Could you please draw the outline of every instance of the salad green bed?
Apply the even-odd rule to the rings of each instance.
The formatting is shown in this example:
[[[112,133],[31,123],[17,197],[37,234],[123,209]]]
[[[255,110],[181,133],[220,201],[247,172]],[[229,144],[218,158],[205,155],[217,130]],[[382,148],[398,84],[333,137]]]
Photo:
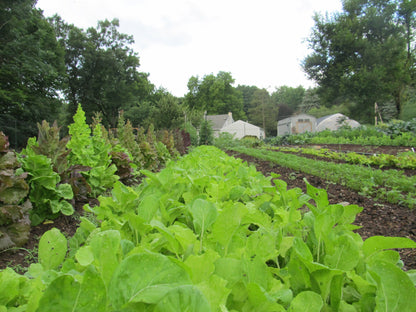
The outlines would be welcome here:
[[[339,164],[330,162],[311,159],[286,153],[261,149],[241,147],[234,147],[232,150],[265,160],[270,161],[289,168],[324,178],[329,181],[343,185],[359,192],[364,195],[381,199],[393,203],[398,203],[413,209],[416,205],[416,176],[406,176],[400,171],[392,169],[386,170],[376,169],[360,165],[346,164]]]
[[[307,195],[299,189],[287,189],[285,182],[265,177],[254,168],[213,147],[201,146],[175,162],[170,162],[160,173],[142,172],[148,176],[138,187],[128,187],[117,181],[110,196],[99,196],[99,206],[84,208],[93,214],[99,222],[95,223],[84,217],[75,235],[68,240],[56,228],[46,232],[39,242],[39,262],[32,265],[23,277],[9,268],[0,272],[0,311],[235,311],[414,311],[416,271],[402,271],[399,255],[393,248],[416,248],[416,243],[406,238],[372,237],[365,241],[353,231],[357,227],[351,224],[361,209],[357,206],[329,205],[326,192],[307,184]]]

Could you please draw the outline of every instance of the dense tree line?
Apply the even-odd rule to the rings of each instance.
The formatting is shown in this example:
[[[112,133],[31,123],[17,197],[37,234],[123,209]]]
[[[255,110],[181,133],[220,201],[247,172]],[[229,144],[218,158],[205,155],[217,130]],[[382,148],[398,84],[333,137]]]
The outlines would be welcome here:
[[[91,27],[86,30],[67,24],[57,15],[46,19],[41,10],[36,8],[36,0],[4,0],[0,5],[0,128],[8,135],[13,146],[24,146],[28,137],[37,135],[37,124],[44,120],[51,122],[58,119],[60,125],[68,126],[80,102],[85,110],[88,123],[96,115],[100,116],[104,126],[115,129],[120,112],[124,112],[124,116],[130,119],[134,126],[148,128],[151,123],[158,128],[177,128],[182,122],[183,110],[180,106],[180,101],[165,90],[155,88],[148,78],[149,74],[138,71],[140,64],[138,54],[131,49],[134,37],[118,32],[119,23],[117,19],[110,21],[99,21],[96,27]]]
[[[280,86],[271,91],[254,86],[236,85],[231,73],[221,71],[217,73],[191,77],[188,82],[188,93],[182,98],[177,98],[162,88],[156,89],[149,79],[149,73],[140,72],[140,58],[132,48],[134,37],[118,32],[119,23],[118,19],[99,21],[96,26],[85,30],[69,24],[56,15],[45,19],[41,10],[36,8],[36,0],[2,0],[0,6],[0,129],[8,135],[13,146],[24,146],[28,137],[36,135],[38,123],[44,120],[51,122],[57,119],[64,130],[81,103],[89,123],[97,114],[107,128],[115,128],[121,112],[134,127],[177,128],[187,124],[199,128],[204,114],[225,114],[231,111],[235,120],[241,119],[264,128],[267,136],[276,135],[277,121],[300,112],[306,112],[319,117],[329,113],[341,112],[361,122],[372,122],[374,102],[378,103],[385,118],[416,118],[415,54],[416,0],[343,0],[343,11],[330,16],[315,15],[315,24],[308,40],[312,53],[305,58],[302,65],[308,77],[317,83],[317,88],[311,88]]]

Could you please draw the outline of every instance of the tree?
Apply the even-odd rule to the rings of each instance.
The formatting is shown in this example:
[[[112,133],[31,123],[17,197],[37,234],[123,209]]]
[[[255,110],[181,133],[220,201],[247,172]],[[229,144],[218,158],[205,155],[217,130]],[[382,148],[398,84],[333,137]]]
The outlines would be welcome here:
[[[309,78],[315,80],[319,85],[318,93],[324,104],[329,105],[338,104],[346,102],[356,102],[355,108],[352,112],[353,117],[362,121],[370,121],[375,101],[380,104],[394,102],[398,114],[401,109],[403,92],[411,81],[412,73],[411,68],[415,64],[410,59],[413,52],[409,50],[409,40],[412,40],[411,32],[405,30],[406,25],[414,25],[415,2],[406,0],[399,1],[363,0],[344,0],[343,5],[343,12],[330,17],[315,16],[315,25],[309,40],[310,48],[314,51],[303,60],[303,67]],[[409,10],[403,3],[413,2],[413,7]],[[400,7],[408,9],[403,11],[401,20],[398,10]]]
[[[320,106],[320,101],[319,97],[315,88],[311,88],[307,90],[306,90],[301,104],[299,106],[299,111],[305,113],[314,108],[319,108]]]
[[[36,0],[2,0],[0,4],[0,124],[2,129],[10,138],[11,144],[16,147],[24,145],[28,137],[37,135],[37,123],[46,120],[51,122],[57,118],[61,103],[57,95],[61,87],[65,70],[63,58],[63,51],[57,43],[53,29],[43,16],[41,11],[35,8]]]
[[[199,136],[199,145],[212,145],[214,141],[212,126],[209,121],[205,120],[204,120],[201,125]]]
[[[188,82],[188,92],[185,97],[185,102],[190,109],[196,109],[200,111],[207,111],[208,114],[225,114],[229,112],[233,112],[234,119],[245,119],[245,114],[243,108],[243,101],[241,93],[237,89],[232,86],[235,82],[230,73],[221,71],[215,76],[212,74],[204,76],[202,79],[192,76]]]
[[[249,109],[250,122],[254,124],[262,127],[265,131],[266,135],[271,135],[275,137],[277,129],[277,123],[278,107],[271,100],[270,95],[266,89],[259,89],[254,92],[252,97],[251,106]]]
[[[303,100],[305,94],[305,90],[301,85],[295,88],[286,86],[281,86],[274,91],[271,96],[271,99],[274,105],[278,107],[279,110],[278,119],[279,120],[286,118],[290,116],[298,110]]]
[[[241,92],[243,99],[243,109],[247,117],[250,119],[249,115],[249,111],[253,98],[253,94],[260,89],[256,86],[250,86],[242,85],[238,85],[237,88],[237,90]]]
[[[275,92],[272,93],[272,98],[274,103],[278,105],[285,104],[292,108],[295,112],[298,109],[303,100],[305,94],[305,90],[304,87],[300,86],[296,87],[280,86],[282,87],[277,88]]]
[[[64,92],[69,103],[70,116],[80,102],[83,107],[89,121],[95,113],[99,112],[102,116],[102,123],[112,128],[116,127],[120,110],[127,110],[141,102],[145,103],[155,87],[148,81],[148,74],[139,72],[138,69],[140,65],[138,56],[130,47],[134,41],[132,36],[118,32],[119,23],[118,19],[99,21],[96,28],[88,28],[86,32],[74,26],[65,24],[58,16],[54,16],[51,20],[62,45],[65,49],[66,54],[65,61],[68,73],[67,86]]]

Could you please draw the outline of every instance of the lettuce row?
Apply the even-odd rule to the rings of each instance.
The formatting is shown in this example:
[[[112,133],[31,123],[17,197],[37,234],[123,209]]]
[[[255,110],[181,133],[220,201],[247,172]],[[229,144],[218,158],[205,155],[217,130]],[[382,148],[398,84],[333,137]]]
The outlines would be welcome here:
[[[307,184],[307,195],[297,188],[288,190],[286,183],[274,177],[265,177],[250,166],[212,147],[202,146],[175,162],[171,162],[160,173],[142,172],[148,176],[139,187],[131,188],[117,181],[110,197],[99,196],[100,206],[85,206],[99,221],[98,225],[83,217],[76,234],[68,241],[56,228],[46,232],[39,243],[39,263],[32,264],[27,274],[22,277],[9,268],[0,272],[0,311],[159,311],[413,311],[416,293],[414,282],[415,272],[403,272],[398,252],[392,248],[416,248],[416,243],[406,238],[372,237],[364,241],[354,231],[357,227],[352,224],[361,208],[357,206],[329,205],[326,192]]]

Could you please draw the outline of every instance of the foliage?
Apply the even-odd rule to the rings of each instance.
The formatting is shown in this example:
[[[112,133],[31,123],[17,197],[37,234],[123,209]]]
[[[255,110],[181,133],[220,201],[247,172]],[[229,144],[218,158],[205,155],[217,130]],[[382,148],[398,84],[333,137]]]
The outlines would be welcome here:
[[[97,195],[112,187],[113,183],[119,178],[115,174],[117,168],[115,164],[112,164],[111,157],[111,144],[107,142],[103,136],[101,125],[97,124],[94,129],[93,134],[86,121],[85,114],[80,104],[77,111],[73,118],[74,122],[69,127],[69,133],[71,137],[66,147],[71,150],[68,158],[70,165],[79,165],[84,167],[81,173],[87,180],[93,195]]]
[[[198,76],[190,78],[188,84],[188,92],[185,97],[185,102],[188,107],[192,109],[196,109],[200,111],[207,111],[208,115],[217,114],[227,114],[228,112],[232,112],[235,119],[245,119],[245,113],[243,109],[243,100],[241,94],[232,84],[234,84],[234,80],[230,73],[220,71],[215,77],[213,74],[205,75],[201,80]]]
[[[403,91],[412,84],[412,75],[414,75],[414,50],[410,48],[415,20],[415,6],[409,6],[405,15],[400,6],[409,1],[379,1],[375,0],[359,1],[348,0],[343,2],[343,12],[329,17],[315,16],[315,25],[309,40],[309,45],[313,52],[304,59],[303,67],[308,76],[319,84],[318,92],[322,100],[328,105],[347,100],[357,103],[352,113],[352,118],[367,122],[371,121],[373,113],[372,108],[375,102],[386,107],[391,102],[396,114],[400,114],[402,107]]]
[[[130,47],[134,41],[132,36],[120,33],[118,29],[120,22],[116,19],[110,21],[106,20],[98,22],[96,28],[91,27],[85,30],[66,24],[58,15],[49,20],[53,26],[60,45],[65,49],[65,63],[67,71],[66,87],[64,91],[65,97],[69,103],[68,108],[70,117],[74,115],[80,102],[82,103],[88,122],[91,122],[95,112],[101,112],[104,126],[111,128],[116,127],[119,110],[126,110],[147,99],[155,87],[148,80],[148,74],[139,72],[139,59],[137,55]]]
[[[32,207],[31,202],[26,198],[30,188],[26,182],[27,173],[22,173],[18,171],[20,166],[17,160],[15,152],[9,150],[9,144],[7,136],[2,132],[0,132],[0,250],[16,246],[22,246],[28,241],[30,230],[30,225],[29,214]]]
[[[399,170],[386,170],[386,171],[365,166],[360,166],[349,164],[340,164],[316,160],[285,153],[251,148],[237,147],[232,149],[258,158],[276,163],[282,166],[324,178],[325,180],[344,185],[359,192],[363,195],[375,197],[384,200],[389,201],[393,199],[393,202],[413,209],[416,205],[416,177],[412,176],[409,177],[404,175]],[[394,198],[390,195],[395,194]]]
[[[249,118],[250,122],[256,125],[261,127],[266,133],[266,137],[269,135],[275,135],[277,127],[276,126],[276,122],[278,115],[278,107],[272,100],[267,90],[265,89],[258,89],[253,93],[252,98],[248,112],[249,112]]]
[[[199,131],[199,145],[212,145],[214,141],[214,139],[212,127],[209,121],[205,120],[204,120]]]
[[[199,141],[197,129],[190,123],[186,123],[184,127],[186,132],[189,133],[191,145],[194,146],[198,146]]]
[[[0,306],[45,311],[57,310],[138,311],[333,311],[388,311],[386,307],[397,306],[396,311],[411,311],[416,291],[409,274],[401,270],[399,253],[392,248],[416,248],[416,243],[409,239],[375,236],[363,241],[359,235],[353,232],[355,215],[363,209],[356,206],[329,205],[326,192],[307,184],[307,195],[299,189],[288,190],[284,182],[265,177],[251,167],[212,147],[202,146],[176,162],[171,162],[159,173],[144,172],[148,176],[138,188],[130,188],[117,181],[110,197],[99,197],[100,205],[84,208],[95,213],[101,224],[95,225],[83,217],[76,234],[70,240],[68,253],[66,238],[54,228],[43,236],[39,248],[39,263],[32,264],[26,276],[20,276],[10,269],[0,271]],[[306,205],[310,209],[306,212],[302,209]]]
[[[53,166],[53,170],[59,174],[62,178],[65,174],[68,169],[68,161],[67,157],[70,152],[71,151],[67,148],[67,144],[69,140],[69,137],[65,137],[60,140],[60,127],[58,127],[56,120],[51,127],[47,121],[43,120],[41,124],[37,123],[38,129],[37,144],[30,146],[36,154],[44,155],[50,159]]]
[[[384,124],[379,124],[377,127],[373,126],[362,126],[352,129],[347,127],[343,127],[335,131],[325,130],[320,132],[310,133],[310,132],[299,134],[290,135],[272,138],[267,138],[265,142],[275,145],[298,144],[355,144],[380,146],[384,145],[401,146],[416,146],[416,141],[414,131],[414,121],[405,122],[392,120],[391,122]]]
[[[67,200],[73,199],[73,194],[71,185],[64,183],[60,183],[61,179],[58,173],[53,170],[53,166],[51,160],[47,156],[36,153],[33,147],[38,147],[35,137],[28,140],[27,146],[19,155],[19,161],[23,169],[28,175],[28,183],[30,187],[29,199],[34,206],[30,213],[30,218],[32,225],[38,225],[46,219],[53,219],[61,214],[68,215],[73,215],[74,209]]]
[[[214,146],[222,150],[227,150],[233,147],[238,146],[240,145],[239,140],[234,138],[234,135],[227,132],[224,132],[220,133],[219,137],[214,139]]]
[[[405,169],[416,169],[416,154],[412,151],[400,153],[396,155],[386,154],[373,154],[369,155],[352,152],[338,152],[323,148],[316,149],[318,148],[280,147],[274,147],[273,150],[285,152],[298,153],[317,156],[333,160],[339,160],[354,164],[376,166],[381,168],[386,167],[393,167]]]
[[[391,137],[391,138],[395,138],[400,136],[406,133],[410,133],[411,134],[416,135],[416,118],[408,121],[396,120],[391,121],[387,124],[381,124],[377,127],[381,132]]]
[[[301,85],[295,88],[286,86],[281,86],[275,90],[272,94],[272,99],[273,105],[276,105],[278,107],[285,105],[289,107],[293,111],[298,111],[302,103],[302,101],[305,95],[305,90]],[[279,113],[279,120],[289,116],[283,116]]]
[[[32,0],[3,0],[0,5],[0,58],[1,62],[0,73],[0,124],[2,129],[9,137],[14,148],[23,146],[29,137],[36,135],[36,123],[43,119],[52,120],[56,118],[61,103],[57,99],[57,91],[61,87],[65,71],[63,56],[63,50],[58,45],[52,28],[44,18],[41,11],[35,8],[36,1]]]

